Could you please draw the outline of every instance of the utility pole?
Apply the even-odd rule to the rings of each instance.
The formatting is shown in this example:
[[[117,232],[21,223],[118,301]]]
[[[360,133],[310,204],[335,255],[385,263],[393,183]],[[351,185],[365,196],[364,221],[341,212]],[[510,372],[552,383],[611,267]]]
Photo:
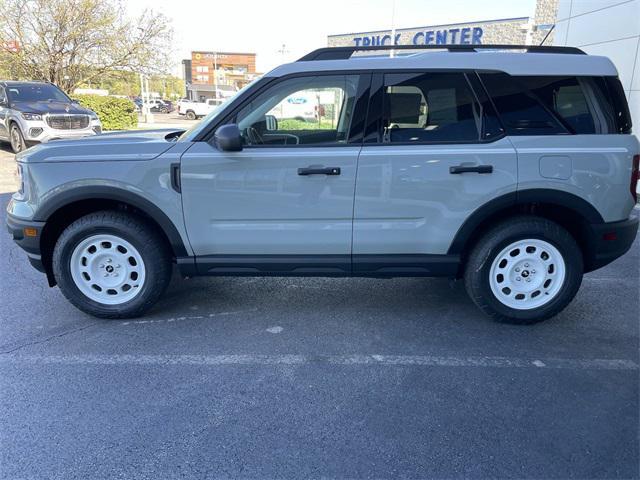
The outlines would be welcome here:
[[[391,23],[391,37],[392,45],[395,45],[396,32],[395,19],[395,12],[396,0],[391,0],[392,2]],[[394,49],[390,49],[390,57],[394,57],[395,53]]]
[[[218,62],[217,64],[218,57],[218,53],[214,51],[214,97],[217,101],[219,95],[218,90]]]

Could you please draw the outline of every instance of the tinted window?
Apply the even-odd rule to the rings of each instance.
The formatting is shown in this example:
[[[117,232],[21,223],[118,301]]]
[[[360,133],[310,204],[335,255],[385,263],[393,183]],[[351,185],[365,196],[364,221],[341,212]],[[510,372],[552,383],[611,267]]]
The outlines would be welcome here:
[[[15,102],[28,102],[49,101],[70,102],[70,99],[56,86],[49,84],[25,84],[21,85],[11,85],[7,86],[7,93],[10,101]]]
[[[382,142],[387,143],[430,143],[476,141],[480,140],[482,121],[482,108],[474,96],[464,73],[421,73],[419,74],[388,74],[384,76],[383,101]]]
[[[504,73],[481,73],[481,78],[497,109],[508,135],[537,135],[560,134],[568,133],[567,129],[519,82],[509,75]]]
[[[359,75],[331,75],[294,78],[280,82],[257,96],[237,114],[236,121],[242,133],[244,144],[248,146],[273,145],[314,145],[347,143],[358,89]]]
[[[565,124],[571,133],[581,134],[612,133],[616,131],[614,114],[610,102],[607,97],[606,87],[601,79],[596,77],[518,77],[525,87],[530,91],[549,109],[556,113]]]
[[[615,120],[617,133],[629,134],[632,130],[632,122],[627,100],[621,83],[619,79],[615,77],[605,77],[603,80],[606,86],[606,90],[613,110],[613,115]]]
[[[514,135],[581,134],[596,134],[615,133],[621,130],[617,123],[617,117],[607,84],[602,77],[544,76],[520,76],[514,77],[501,73],[481,75],[484,82],[495,103],[509,134]]]

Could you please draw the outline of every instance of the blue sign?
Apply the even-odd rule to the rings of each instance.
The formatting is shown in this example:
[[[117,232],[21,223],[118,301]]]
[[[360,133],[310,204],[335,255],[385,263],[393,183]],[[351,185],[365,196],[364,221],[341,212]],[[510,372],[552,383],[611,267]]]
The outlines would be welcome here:
[[[439,30],[418,31],[414,35],[412,41],[413,45],[417,45],[470,44],[482,44],[481,39],[484,33],[482,27],[464,27]],[[391,45],[391,34],[354,37],[355,46],[376,46]],[[401,33],[396,33],[393,45],[400,45]]]

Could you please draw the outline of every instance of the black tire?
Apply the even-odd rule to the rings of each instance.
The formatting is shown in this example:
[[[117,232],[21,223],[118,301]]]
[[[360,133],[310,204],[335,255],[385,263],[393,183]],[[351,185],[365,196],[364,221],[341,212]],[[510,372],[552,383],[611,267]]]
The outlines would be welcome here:
[[[484,312],[497,321],[515,324],[532,324],[545,320],[558,314],[572,301],[580,286],[583,274],[583,262],[582,251],[571,234],[561,226],[549,220],[533,216],[517,216],[504,221],[488,231],[483,235],[472,250],[465,265],[464,279],[467,292],[475,304]],[[555,247],[560,253],[565,265],[565,277],[560,288],[553,298],[543,305],[529,309],[512,308],[499,300],[494,294],[490,286],[491,266],[501,251],[517,240],[536,239],[545,241]]]
[[[186,118],[190,120],[195,120],[197,117],[194,111],[190,110],[186,112]]]
[[[53,253],[53,273],[60,289],[65,297],[77,308],[93,316],[112,319],[137,317],[143,314],[153,306],[165,291],[171,278],[172,266],[170,249],[157,230],[143,219],[134,215],[115,211],[102,211],[89,214],[75,221],[65,229],[57,240]],[[108,234],[124,239],[137,249],[144,263],[145,278],[140,290],[133,298],[125,303],[113,305],[98,302],[83,294],[74,281],[71,272],[71,260],[74,249],[84,240],[97,234]]]
[[[12,123],[10,129],[10,141],[11,147],[13,152],[17,154],[27,148],[24,138],[19,126],[15,123]]]

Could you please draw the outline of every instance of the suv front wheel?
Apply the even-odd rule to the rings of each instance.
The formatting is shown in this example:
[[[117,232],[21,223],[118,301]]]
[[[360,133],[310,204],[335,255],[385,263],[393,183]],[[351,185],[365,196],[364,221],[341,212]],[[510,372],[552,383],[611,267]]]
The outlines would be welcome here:
[[[171,256],[168,248],[157,232],[141,218],[121,212],[110,211],[92,213],[77,220],[65,229],[56,243],[53,254],[53,272],[60,289],[67,299],[79,309],[94,316],[105,318],[128,318],[142,315],[161,297],[169,282],[171,274]]]
[[[538,322],[554,316],[565,308],[575,296],[582,281],[583,269],[582,252],[572,235],[558,224],[543,218],[531,216],[521,216],[507,220],[487,232],[473,248],[465,268],[465,285],[471,298],[478,307],[496,320],[510,323],[527,324]]]
[[[14,153],[18,153],[26,148],[24,137],[18,125],[14,123],[10,129],[10,142],[12,149]]]

